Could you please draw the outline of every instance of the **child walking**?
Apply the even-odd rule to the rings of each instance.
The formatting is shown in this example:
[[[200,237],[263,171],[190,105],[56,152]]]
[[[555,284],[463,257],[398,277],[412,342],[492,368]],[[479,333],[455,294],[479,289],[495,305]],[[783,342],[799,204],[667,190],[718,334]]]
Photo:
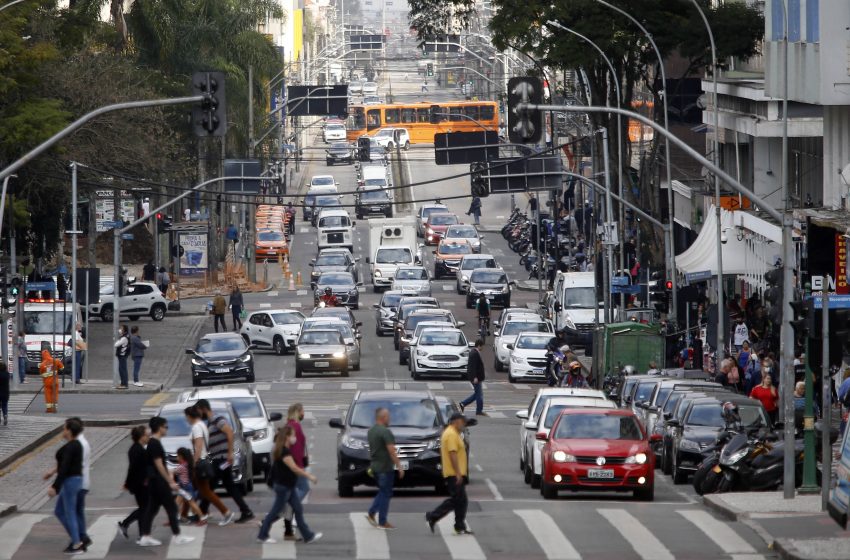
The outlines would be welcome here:
[[[193,474],[193,459],[191,451],[188,448],[182,447],[177,450],[177,456],[178,464],[173,473],[175,481],[179,488],[176,499],[179,511],[184,512],[188,506],[197,518],[194,526],[204,526],[207,524],[206,517],[201,510],[197,502],[197,492],[192,484]],[[181,522],[185,521],[181,518]]]

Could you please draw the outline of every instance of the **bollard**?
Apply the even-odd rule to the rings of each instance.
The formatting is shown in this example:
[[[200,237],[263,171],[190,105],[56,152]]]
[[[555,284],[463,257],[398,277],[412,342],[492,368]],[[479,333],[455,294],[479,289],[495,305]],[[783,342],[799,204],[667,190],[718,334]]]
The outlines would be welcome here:
[[[290,274],[289,281],[288,291],[296,291],[296,287],[295,284],[294,279]]]
[[[300,271],[296,273],[296,278],[295,282],[297,287],[303,287],[302,276]]]

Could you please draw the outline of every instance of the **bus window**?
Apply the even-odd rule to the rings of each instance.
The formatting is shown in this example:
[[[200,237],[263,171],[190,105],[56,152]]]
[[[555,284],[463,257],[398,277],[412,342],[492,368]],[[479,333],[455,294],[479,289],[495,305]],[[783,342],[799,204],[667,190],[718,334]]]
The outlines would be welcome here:
[[[485,121],[492,121],[495,117],[494,106],[490,105],[485,105],[480,107],[480,120]]]
[[[473,119],[478,120],[480,119],[480,115],[479,106],[467,106],[463,108],[463,113],[467,116]]]
[[[416,122],[421,123],[430,123],[430,109],[426,108],[421,108],[416,110],[417,119]]]
[[[366,120],[367,126],[367,130],[373,130],[380,127],[381,125],[380,109],[369,109],[367,112],[367,116]]]
[[[417,123],[416,114],[416,109],[412,108],[403,108],[401,111],[401,122],[406,124],[413,123]]]
[[[449,109],[450,116],[449,116],[448,120],[455,122],[466,121],[463,117],[463,108],[459,107],[453,107]]]
[[[398,124],[400,121],[400,109],[384,109],[384,124]]]

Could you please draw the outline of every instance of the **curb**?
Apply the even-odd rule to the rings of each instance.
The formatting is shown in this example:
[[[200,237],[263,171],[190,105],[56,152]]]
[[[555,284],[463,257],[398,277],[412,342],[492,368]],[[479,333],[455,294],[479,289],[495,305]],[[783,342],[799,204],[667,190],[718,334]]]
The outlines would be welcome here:
[[[2,518],[13,514],[17,512],[17,506],[14,504],[0,503],[0,518]]]
[[[703,496],[703,503],[708,509],[712,510],[728,520],[738,522],[749,519],[749,513],[729,505],[712,495]]]
[[[784,560],[802,560],[809,557],[804,556],[795,548],[790,540],[784,539],[778,539],[773,542],[772,549],[776,551],[780,558]]]
[[[120,391],[113,388],[110,384],[88,390],[77,388],[68,388],[63,390],[60,386],[60,394],[77,395],[107,394],[111,395],[120,394],[155,394],[160,392],[164,389],[164,384],[159,384],[147,383],[152,387],[141,389],[135,388],[131,390],[129,389]],[[9,394],[27,394],[37,396],[38,392],[16,389],[12,389]]]
[[[63,423],[60,423],[59,425],[48,431],[43,433],[35,439],[31,441],[16,451],[6,458],[0,461],[0,470],[4,469],[46,442],[52,439],[63,431]]]

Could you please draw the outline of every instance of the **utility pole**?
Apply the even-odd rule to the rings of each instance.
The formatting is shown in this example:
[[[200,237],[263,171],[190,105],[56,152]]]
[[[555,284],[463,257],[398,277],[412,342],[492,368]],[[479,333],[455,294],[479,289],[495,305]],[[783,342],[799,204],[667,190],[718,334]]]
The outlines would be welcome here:
[[[243,252],[247,259],[247,271],[250,282],[256,282],[256,263],[254,257],[254,251],[252,221],[248,211],[248,202],[242,201],[242,210],[244,233],[243,237],[244,247]],[[248,158],[253,159],[254,153],[253,88],[253,68],[249,65],[248,81]]]

